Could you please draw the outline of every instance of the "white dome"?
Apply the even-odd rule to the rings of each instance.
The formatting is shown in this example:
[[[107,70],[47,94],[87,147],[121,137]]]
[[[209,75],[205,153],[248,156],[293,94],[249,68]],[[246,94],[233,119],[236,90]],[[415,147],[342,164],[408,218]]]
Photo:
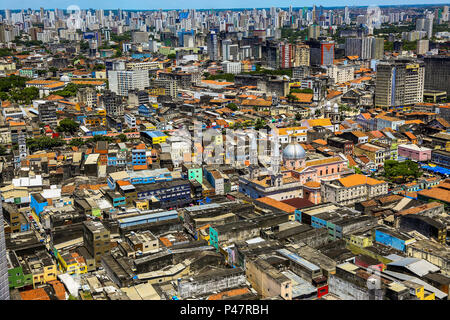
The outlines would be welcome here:
[[[286,160],[297,160],[305,158],[306,154],[305,151],[301,145],[297,143],[291,143],[287,145],[283,151],[283,159]]]
[[[60,77],[60,81],[66,82],[70,82],[70,77],[66,75],[64,75]]]

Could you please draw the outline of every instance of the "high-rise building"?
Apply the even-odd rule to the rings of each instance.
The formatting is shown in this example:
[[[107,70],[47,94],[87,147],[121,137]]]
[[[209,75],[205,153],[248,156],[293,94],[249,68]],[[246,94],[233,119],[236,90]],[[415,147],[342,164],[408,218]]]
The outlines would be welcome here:
[[[334,41],[321,41],[320,46],[320,54],[321,60],[320,64],[323,65],[332,65],[334,62],[334,49],[335,45]]]
[[[425,68],[425,89],[438,90],[442,90],[447,92],[447,96],[450,97],[450,56],[438,55],[440,56],[428,56],[424,58]]]
[[[308,39],[318,39],[318,38],[320,35],[320,26],[316,25],[312,25],[308,27]]]
[[[77,96],[78,102],[90,108],[93,108],[97,103],[97,93],[95,89],[91,87],[87,87],[85,88],[80,88],[77,92]]]
[[[106,114],[109,116],[122,116],[124,113],[124,106],[122,101],[122,97],[118,95],[114,92],[109,90],[105,90],[101,98],[101,105],[105,106]]]
[[[109,89],[119,95],[124,96],[128,96],[128,91],[136,89],[143,90],[149,86],[149,77],[148,70],[133,70],[131,71],[109,71],[108,73]]]
[[[310,64],[310,49],[308,45],[297,43],[294,47],[294,67],[303,66],[309,66]]]
[[[0,196],[0,300],[10,300],[9,291],[8,268],[6,253],[5,235],[4,230],[3,213],[2,204],[2,200]]]
[[[382,59],[384,54],[384,42],[383,38],[367,37],[363,37],[361,38],[346,38],[345,47],[345,54],[348,56],[357,56],[363,60],[378,59]]]
[[[83,237],[84,245],[89,253],[94,259],[96,264],[97,269],[101,264],[101,257],[106,254],[110,253],[110,232],[104,226],[101,222],[97,221],[89,220],[91,221],[83,221]]]
[[[280,51],[279,49],[280,55],[280,65],[281,69],[285,69],[292,68],[293,64],[293,45],[289,43],[280,43]]]
[[[427,39],[417,40],[417,45],[416,54],[421,55],[422,55],[429,51],[429,40]]]
[[[401,60],[397,60],[395,61],[383,61],[378,63],[376,67],[377,71],[376,79],[375,100],[375,105],[382,107],[398,106],[415,104],[423,101],[423,97],[425,74],[425,67],[423,61]]]
[[[433,19],[431,18],[420,18],[416,20],[416,31],[423,31],[427,32],[427,38],[429,38],[429,40],[432,36],[433,23]]]
[[[218,38],[218,36],[214,30],[212,30],[208,36],[207,43],[207,49],[210,60],[216,61],[219,60]]]
[[[39,116],[39,120],[40,122],[45,124],[56,125],[57,121],[56,104],[50,101],[47,101],[47,102],[39,104],[38,108]]]

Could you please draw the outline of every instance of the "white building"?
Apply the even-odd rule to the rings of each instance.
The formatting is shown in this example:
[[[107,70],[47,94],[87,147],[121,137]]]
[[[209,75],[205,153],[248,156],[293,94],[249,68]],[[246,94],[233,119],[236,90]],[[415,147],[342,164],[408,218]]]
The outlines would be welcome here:
[[[241,73],[242,67],[242,66],[241,62],[234,62],[226,61],[222,63],[222,65],[224,73],[238,74]]]
[[[119,95],[124,96],[128,96],[128,91],[136,89],[143,90],[147,87],[149,87],[149,78],[147,70],[135,70],[131,71],[109,71],[108,73],[109,89]]]
[[[332,65],[327,68],[327,75],[335,81],[335,83],[342,83],[350,81],[354,79],[354,67],[352,66],[342,66]]]

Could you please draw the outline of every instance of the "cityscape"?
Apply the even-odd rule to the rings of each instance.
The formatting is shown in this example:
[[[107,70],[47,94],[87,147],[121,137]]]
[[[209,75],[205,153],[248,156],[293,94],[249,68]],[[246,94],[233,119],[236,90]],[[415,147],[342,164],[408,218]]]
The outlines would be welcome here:
[[[343,300],[448,300],[450,279],[450,7],[445,3],[356,5],[330,3],[250,8],[258,3],[191,2],[194,9],[157,8],[147,9],[148,3],[129,2],[132,9],[118,8],[122,3],[98,1],[97,8],[87,8],[83,0],[58,9],[42,1],[7,2],[0,10],[0,300],[151,300],[206,301]],[[204,315],[214,318],[221,310],[182,305],[181,315]],[[245,314],[263,314],[267,309],[253,305]],[[223,312],[237,313],[235,305],[227,305]]]

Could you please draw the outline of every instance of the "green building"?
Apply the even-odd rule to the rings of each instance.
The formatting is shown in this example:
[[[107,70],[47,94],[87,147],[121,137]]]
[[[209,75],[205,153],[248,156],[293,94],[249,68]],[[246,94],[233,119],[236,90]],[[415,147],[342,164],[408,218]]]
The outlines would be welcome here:
[[[9,288],[19,288],[30,285],[33,285],[33,276],[32,274],[26,265],[21,265],[17,256],[14,251],[9,251],[7,255],[8,265],[8,272]]]

